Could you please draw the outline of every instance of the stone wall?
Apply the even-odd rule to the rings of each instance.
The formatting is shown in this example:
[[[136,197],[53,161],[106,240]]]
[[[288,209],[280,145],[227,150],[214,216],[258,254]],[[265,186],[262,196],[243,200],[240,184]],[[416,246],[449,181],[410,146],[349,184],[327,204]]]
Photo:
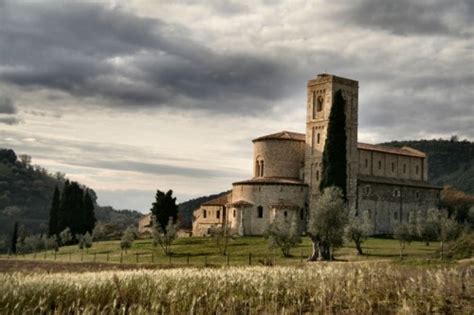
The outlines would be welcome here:
[[[277,139],[267,139],[263,140],[254,141],[254,166],[258,160],[264,162],[264,172],[263,177],[267,177],[300,178],[300,171],[304,165],[304,142],[301,141]],[[256,165],[254,168],[254,177],[259,177]]]
[[[291,220],[294,214],[300,216],[300,211],[305,208],[305,204],[307,189],[306,185],[278,185],[274,184],[270,185],[261,184],[257,185],[253,184],[239,184],[233,186],[232,198],[233,202],[244,200],[252,204],[246,207],[229,207],[229,214],[230,226],[237,232],[241,231],[245,235],[262,235],[268,225],[277,218],[285,218],[286,212],[286,219]],[[263,216],[259,218],[257,209],[260,205],[263,209]],[[304,217],[300,224],[304,225]],[[234,218],[234,209],[236,214]],[[240,227],[243,223],[243,228]]]
[[[358,152],[359,156],[358,173],[364,175],[393,178],[417,180],[424,180],[423,175],[423,168],[426,167],[424,162],[425,158],[405,156],[397,154],[388,153],[371,151],[369,150],[359,149]]]
[[[425,213],[427,209],[437,207],[439,199],[439,189],[426,187],[420,187],[401,185],[393,185],[377,183],[359,181],[358,189],[357,210],[359,214],[365,211],[369,211],[374,229],[373,234],[389,234],[393,232],[393,228],[396,223],[404,222],[408,222],[410,212],[419,211]]]
[[[192,232],[193,236],[205,236],[209,234],[209,228],[216,226],[222,226],[222,223],[225,222],[224,220],[227,215],[227,209],[223,206],[219,206],[210,205],[206,206],[202,206],[198,209],[194,211],[193,216],[193,228]]]

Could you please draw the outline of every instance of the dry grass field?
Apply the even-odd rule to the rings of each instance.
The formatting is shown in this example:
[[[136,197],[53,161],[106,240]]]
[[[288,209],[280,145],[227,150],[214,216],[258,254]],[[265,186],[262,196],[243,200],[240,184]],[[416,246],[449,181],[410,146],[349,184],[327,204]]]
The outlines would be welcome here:
[[[395,264],[388,262],[334,262],[330,263],[312,263],[302,267],[263,267],[181,268],[146,270],[113,270],[86,272],[79,267],[74,271],[45,272],[42,268],[26,270],[20,267],[17,272],[0,272],[0,313],[5,314],[149,314],[304,314],[325,313],[342,314],[393,314],[448,313],[471,314],[474,310],[474,270],[472,264],[451,264],[444,266],[418,267]]]

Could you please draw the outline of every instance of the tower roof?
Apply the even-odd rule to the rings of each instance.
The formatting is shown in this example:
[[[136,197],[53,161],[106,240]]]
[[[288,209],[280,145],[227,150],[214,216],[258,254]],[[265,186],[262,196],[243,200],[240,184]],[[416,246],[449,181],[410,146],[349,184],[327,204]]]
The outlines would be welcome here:
[[[268,140],[289,140],[305,142],[305,135],[306,134],[287,131],[283,131],[276,133],[267,135],[257,138],[251,141],[254,142]]]

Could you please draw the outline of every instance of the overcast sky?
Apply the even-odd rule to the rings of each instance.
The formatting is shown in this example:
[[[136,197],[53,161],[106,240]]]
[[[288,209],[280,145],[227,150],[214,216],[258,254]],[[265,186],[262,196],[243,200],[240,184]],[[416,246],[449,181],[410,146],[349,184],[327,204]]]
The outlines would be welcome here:
[[[305,83],[319,73],[325,72],[359,80],[359,141],[375,143],[391,140],[449,137],[455,134],[464,139],[474,140],[474,2],[470,0],[427,0],[275,1],[264,0],[240,1],[198,0],[176,1],[38,1],[0,0],[0,146],[31,155],[35,164],[39,164],[53,172],[60,171],[97,191],[100,204],[146,211],[150,208],[156,189],[173,189],[179,201],[231,189],[231,182],[251,177],[252,138],[282,130],[305,132]]]

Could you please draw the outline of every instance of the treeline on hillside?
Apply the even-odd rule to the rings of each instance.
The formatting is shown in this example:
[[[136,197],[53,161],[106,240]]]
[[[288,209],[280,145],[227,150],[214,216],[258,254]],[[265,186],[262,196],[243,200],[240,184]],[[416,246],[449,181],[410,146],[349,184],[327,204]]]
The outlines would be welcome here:
[[[24,155],[17,156],[13,150],[5,149],[0,149],[0,234],[11,232],[14,222],[18,221],[28,229],[37,232],[41,230],[46,231],[49,208],[53,191],[56,186],[62,189],[65,181],[65,176],[61,173],[51,174],[44,168],[31,164],[31,157]]]
[[[393,141],[382,144],[397,147],[409,146],[426,153],[428,156],[428,173],[429,181],[433,184],[443,186],[450,186],[470,194],[474,194],[474,143],[467,140],[460,141],[455,135],[450,140],[440,139],[427,140]]]
[[[52,202],[53,193],[56,186],[62,192],[67,179],[64,173],[51,173],[41,166],[33,165],[31,157],[27,155],[17,155],[12,149],[0,149],[0,252],[5,251],[9,246],[15,223],[18,222],[18,234],[20,239],[37,234],[47,235],[49,230],[48,223],[49,213]],[[130,225],[136,225],[141,214],[132,210],[116,210],[111,207],[104,207],[97,205],[95,192],[90,188],[80,185],[82,189],[87,189],[95,208],[97,224],[108,238],[117,238]]]
[[[56,186],[53,196],[49,217],[48,234],[51,236],[55,235],[57,236],[68,227],[71,232],[74,239],[78,235],[83,235],[86,233],[92,233],[96,220],[94,210],[94,204],[87,188],[83,188],[76,182],[70,182],[67,179],[61,194],[59,190]]]

